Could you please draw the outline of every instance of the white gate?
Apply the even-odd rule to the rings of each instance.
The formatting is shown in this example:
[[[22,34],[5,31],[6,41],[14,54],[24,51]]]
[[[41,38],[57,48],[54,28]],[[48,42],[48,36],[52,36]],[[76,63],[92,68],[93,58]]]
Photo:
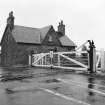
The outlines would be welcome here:
[[[33,54],[31,57],[29,55],[29,64],[33,66],[44,67],[58,68],[65,69],[70,69],[74,70],[85,71],[89,70],[89,68],[91,69],[95,69],[92,71],[95,72],[97,70],[105,71],[105,54],[104,50],[98,51],[95,50],[95,48],[93,48],[93,63],[92,61],[93,67],[91,68],[90,67],[91,63],[89,59],[90,59],[89,52],[87,51],[79,51],[77,50],[81,48],[82,47],[83,47],[84,44],[88,43],[88,41],[87,41],[82,45],[76,49],[77,51],[63,52],[55,52],[51,51],[48,53]]]
[[[33,58],[32,66],[48,67],[59,68],[67,69],[78,70],[87,70],[88,68],[88,53],[86,51],[78,52],[74,51],[70,52],[52,52],[52,51],[48,53],[34,54],[33,53],[32,60]]]

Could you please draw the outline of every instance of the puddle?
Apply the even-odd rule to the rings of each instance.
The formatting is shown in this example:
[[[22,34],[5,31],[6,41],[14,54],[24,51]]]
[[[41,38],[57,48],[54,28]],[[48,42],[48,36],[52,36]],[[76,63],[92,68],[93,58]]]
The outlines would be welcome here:
[[[11,94],[15,93],[15,92],[8,88],[6,88],[5,91],[7,94]]]
[[[50,83],[57,82],[55,83],[61,82],[59,80],[55,79],[51,79],[43,81],[46,83]]]
[[[12,94],[19,93],[28,92],[35,93],[43,90],[37,88],[31,87],[30,88],[26,88],[18,90],[14,90],[7,88],[5,90],[6,94]]]
[[[95,88],[94,83],[95,83],[95,79],[93,78],[88,78],[88,84],[89,82],[88,87],[90,89],[94,89]],[[93,91],[89,90],[88,93],[89,96],[94,96],[95,94]]]
[[[19,80],[17,81],[22,80],[26,78],[32,78],[33,76],[32,75],[26,76],[22,76],[24,75],[20,76],[7,76],[6,78],[6,76],[2,78],[1,77],[1,82],[5,82],[14,81]]]
[[[58,91],[59,88],[60,90],[60,87],[54,87],[53,90]]]

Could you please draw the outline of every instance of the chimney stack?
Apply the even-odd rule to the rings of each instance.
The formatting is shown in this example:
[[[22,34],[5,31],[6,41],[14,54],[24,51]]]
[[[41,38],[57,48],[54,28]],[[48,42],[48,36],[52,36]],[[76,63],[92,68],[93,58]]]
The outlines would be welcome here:
[[[9,17],[7,19],[7,26],[11,28],[10,29],[11,31],[14,27],[14,19],[13,12],[12,10],[9,14]]]
[[[58,32],[62,33],[62,35],[65,35],[65,24],[64,26],[62,19],[60,23],[59,21]]]

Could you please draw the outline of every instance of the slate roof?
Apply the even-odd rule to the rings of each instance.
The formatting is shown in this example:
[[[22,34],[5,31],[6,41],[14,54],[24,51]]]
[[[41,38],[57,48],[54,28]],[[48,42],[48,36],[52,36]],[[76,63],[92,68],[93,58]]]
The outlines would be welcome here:
[[[47,33],[50,29],[50,28],[54,26],[50,25],[42,28],[40,28],[40,30],[41,38],[44,39]]]
[[[74,42],[69,38],[67,38],[69,37],[65,35],[65,36],[60,37],[60,39],[59,39],[62,45],[65,46],[76,46]]]
[[[41,38],[43,40],[47,33],[51,27],[52,26],[48,26],[40,29],[38,28],[33,28],[29,27],[19,26],[15,25],[14,30],[13,28],[12,34],[13,36],[17,43],[18,42],[29,43],[33,43],[40,44],[41,42]]]
[[[54,26],[50,25],[42,28],[34,28],[21,26],[15,25],[13,31],[12,29],[12,34],[14,38],[16,41],[17,42],[26,43],[41,44],[42,40],[44,40],[44,39],[48,32],[51,28],[52,27]],[[66,35],[59,38],[59,39],[63,47],[64,46],[76,46],[73,41],[71,41]]]

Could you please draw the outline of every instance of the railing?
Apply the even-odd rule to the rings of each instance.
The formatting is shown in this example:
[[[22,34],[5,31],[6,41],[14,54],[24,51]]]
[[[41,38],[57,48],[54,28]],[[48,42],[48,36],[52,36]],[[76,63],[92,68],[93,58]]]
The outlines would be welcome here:
[[[59,68],[77,70],[87,70],[88,68],[88,56],[86,52],[85,51],[83,52],[82,50],[82,53],[80,52],[72,51],[74,52],[54,52],[50,51],[49,53],[33,54],[32,58],[31,62],[32,60],[32,66],[48,67]],[[78,55],[81,53],[81,54],[85,54],[85,56],[81,55]]]

